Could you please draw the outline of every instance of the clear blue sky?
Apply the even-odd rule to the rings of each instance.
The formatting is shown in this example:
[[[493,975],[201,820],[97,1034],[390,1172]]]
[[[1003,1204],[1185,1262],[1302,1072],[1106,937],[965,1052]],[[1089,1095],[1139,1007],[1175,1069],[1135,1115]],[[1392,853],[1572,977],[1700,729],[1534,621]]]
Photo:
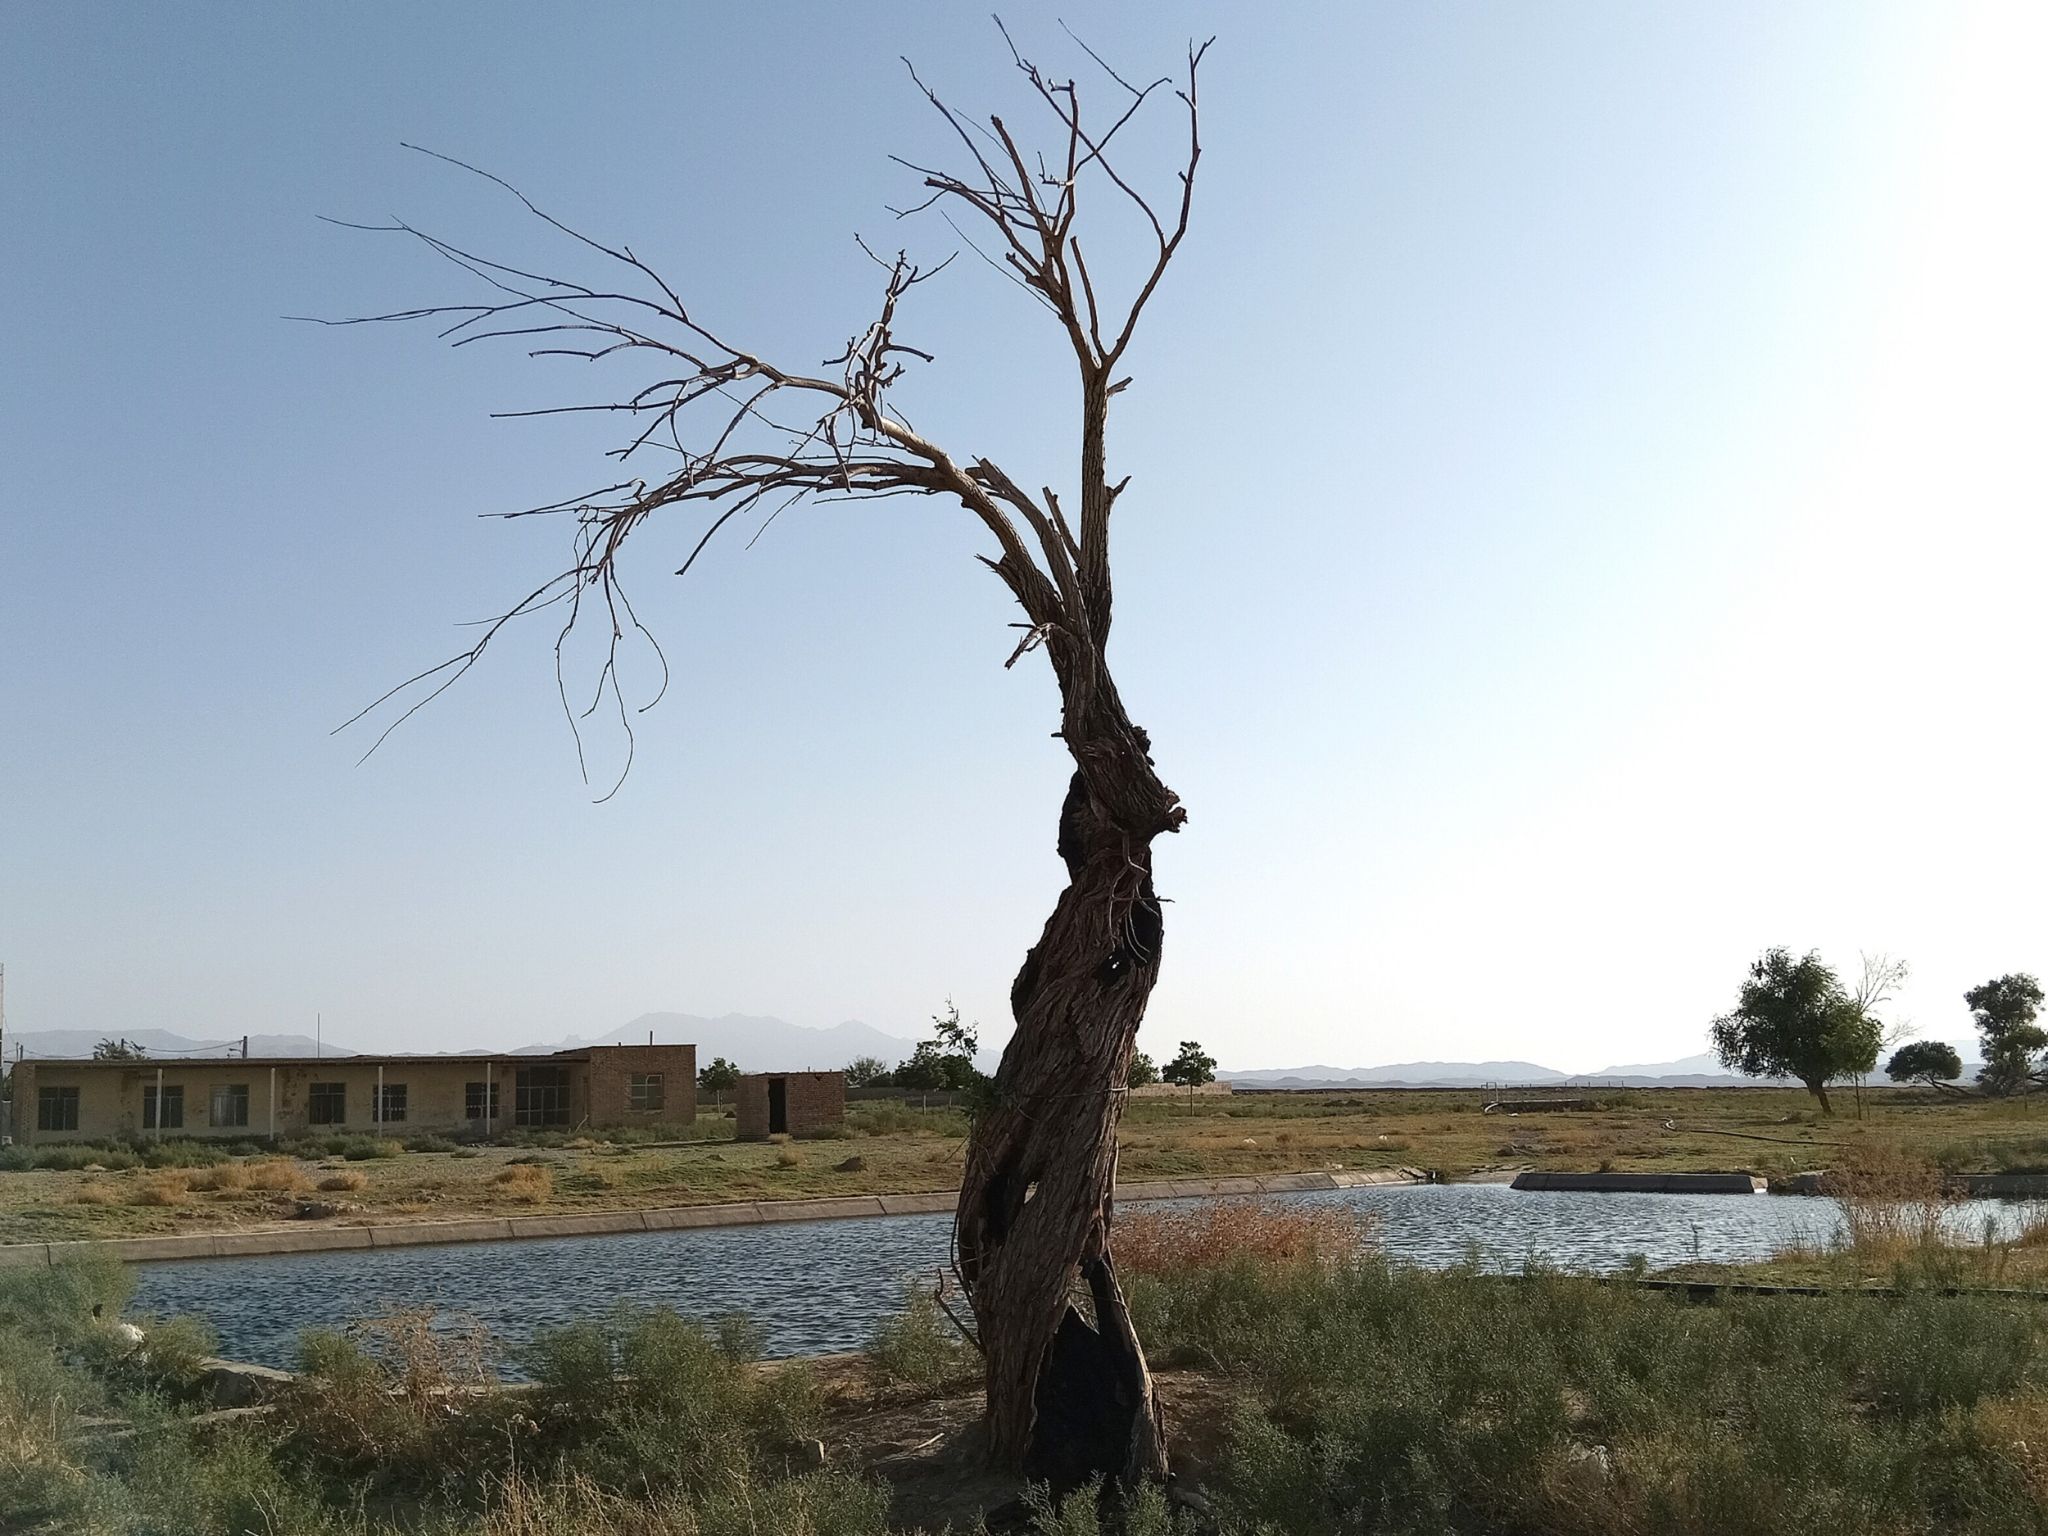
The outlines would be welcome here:
[[[2041,769],[2044,343],[2042,12],[2034,6],[1089,6],[1088,40],[1133,73],[1170,69],[1189,35],[1213,33],[1197,227],[1144,329],[1115,421],[1121,686],[1192,818],[1158,853],[1169,947],[1144,1044],[1201,1038],[1228,1067],[1515,1055],[1580,1069],[1689,1053],[1765,944],[1893,951],[1916,966],[1907,1010],[1928,1034],[1964,1034],[1961,989],[2005,969],[2048,970]],[[1012,618],[963,513],[909,500],[787,513],[751,550],[730,539],[683,584],[665,577],[698,529],[680,521],[645,538],[637,594],[677,673],[618,798],[589,803],[538,630],[503,650],[366,763],[329,729],[554,567],[560,531],[475,518],[591,485],[605,438],[588,423],[494,423],[489,411],[579,399],[585,375],[396,328],[333,331],[284,321],[468,295],[422,251],[316,222],[401,215],[515,259],[557,251],[466,179],[398,148],[406,139],[490,165],[568,218],[653,259],[730,331],[809,366],[865,321],[874,284],[852,234],[941,256],[957,243],[942,223],[890,220],[911,179],[885,157],[946,152],[897,55],[962,102],[1032,118],[987,20],[956,5],[181,7],[18,3],[0,10],[0,314],[7,342],[0,452],[0,944],[13,1026],[232,1034],[310,1026],[362,1047],[452,1048],[610,1030],[642,1010],[746,1011],[912,1032],[950,995],[1000,1036],[1008,984],[1059,884],[1052,829],[1065,775],[1045,668],[1002,669]],[[1059,486],[1073,459],[1071,371],[1039,312],[969,256],[921,295],[908,332],[938,354],[901,400],[934,435]],[[1085,72],[1047,7],[1006,13],[1027,52]]]

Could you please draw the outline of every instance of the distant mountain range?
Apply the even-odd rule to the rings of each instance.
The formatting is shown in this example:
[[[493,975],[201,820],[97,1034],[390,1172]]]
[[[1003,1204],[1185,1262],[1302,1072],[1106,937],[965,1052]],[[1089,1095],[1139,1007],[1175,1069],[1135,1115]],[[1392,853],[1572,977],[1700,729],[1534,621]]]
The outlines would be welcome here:
[[[231,1040],[201,1040],[158,1029],[116,1031],[63,1029],[38,1031],[9,1031],[4,1042],[7,1060],[15,1060],[17,1047],[29,1058],[89,1058],[98,1042],[110,1038],[124,1038],[156,1057],[241,1055],[242,1037]],[[311,1057],[316,1054],[315,1038],[297,1034],[252,1034],[247,1037],[250,1058]],[[317,1054],[339,1058],[357,1054],[328,1041],[321,1044]]]
[[[1518,1059],[1471,1062],[1424,1061],[1348,1070],[1319,1065],[1300,1068],[1219,1072],[1220,1078],[1249,1087],[1288,1088],[1343,1087],[1423,1087],[1456,1088],[1556,1086],[1595,1083],[1618,1086],[1705,1086],[1790,1083],[1789,1079],[1750,1079],[1730,1073],[1709,1053],[1668,1062],[1613,1066],[1594,1073],[1573,1074]]]
[[[1399,1087],[1459,1088],[1588,1085],[1643,1087],[1797,1086],[1791,1078],[1748,1078],[1729,1072],[1710,1051],[1671,1061],[1613,1065],[1596,1072],[1571,1074],[1528,1061],[1414,1062],[1368,1068],[1343,1069],[1320,1065],[1286,1069],[1219,1071],[1218,1078],[1252,1088]],[[1973,1080],[1980,1065],[1965,1048],[1963,1082]],[[1874,1078],[1883,1082],[1881,1066]]]
[[[1261,1069],[1217,1073],[1220,1078],[1239,1084],[1281,1087],[1322,1084],[1372,1086],[1475,1086],[1491,1084],[1515,1084],[1528,1085],[1566,1081],[1567,1074],[1526,1061],[1443,1062],[1428,1061],[1349,1069],[1318,1065],[1287,1069]]]

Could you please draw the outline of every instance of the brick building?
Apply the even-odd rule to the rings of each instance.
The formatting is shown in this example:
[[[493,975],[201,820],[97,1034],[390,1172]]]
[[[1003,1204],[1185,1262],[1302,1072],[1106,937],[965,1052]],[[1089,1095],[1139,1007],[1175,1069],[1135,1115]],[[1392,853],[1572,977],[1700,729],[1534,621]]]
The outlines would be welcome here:
[[[846,1089],[843,1071],[741,1075],[735,1098],[737,1140],[761,1140],[775,1134],[799,1135],[844,1121]]]
[[[116,1061],[26,1060],[14,1064],[15,1140],[26,1143],[179,1137],[255,1138],[348,1132],[397,1136],[428,1133],[488,1137],[510,1129],[592,1129],[641,1124],[688,1124],[695,1119],[695,1045],[598,1045],[541,1056],[359,1056],[316,1058],[148,1058]]]

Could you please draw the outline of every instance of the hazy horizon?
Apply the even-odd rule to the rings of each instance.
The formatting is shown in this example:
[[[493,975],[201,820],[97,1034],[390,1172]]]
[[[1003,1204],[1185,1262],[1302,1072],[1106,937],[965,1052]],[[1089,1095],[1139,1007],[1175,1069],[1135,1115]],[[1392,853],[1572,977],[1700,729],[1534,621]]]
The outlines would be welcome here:
[[[1128,73],[1162,73],[1212,31],[1194,232],[1145,320],[1113,418],[1120,690],[1191,819],[1156,848],[1167,949],[1140,1046],[1160,1056],[1191,1037],[1232,1067],[1524,1058],[1571,1071],[1692,1056],[1764,947],[1816,948],[1851,977],[1864,950],[1912,963],[1897,1013],[1934,1038],[1968,1039],[1963,990],[2004,971],[2048,972],[2048,819],[2038,781],[2048,298],[2043,298],[2046,11],[2017,3],[1614,8],[1152,7],[1093,7],[1082,35]],[[587,731],[594,790],[580,780],[543,625],[516,637],[359,767],[365,737],[331,730],[554,570],[565,530],[477,520],[599,484],[610,426],[489,416],[589,397],[577,372],[402,327],[325,328],[284,321],[471,297],[468,279],[417,249],[318,222],[404,217],[511,262],[560,255],[487,188],[397,146],[413,141],[487,165],[572,222],[647,256],[727,331],[811,367],[868,319],[875,281],[853,234],[937,261],[960,244],[945,224],[889,216],[948,142],[896,56],[963,105],[1038,126],[987,18],[943,6],[469,12],[371,3],[342,9],[15,6],[0,13],[0,249],[11,350],[0,427],[0,941],[10,1030],[325,1033],[363,1050],[464,1049],[611,1031],[641,1012],[746,1013],[916,1037],[950,996],[998,1044],[1011,981],[1061,884],[1053,828],[1068,771],[1043,661],[1005,668],[1014,615],[960,512],[917,500],[796,509],[715,544],[684,583],[669,577],[702,528],[687,517],[646,533],[633,596],[674,670],[617,797],[618,733]],[[898,389],[921,428],[1057,488],[1072,476],[1073,383],[1043,314],[970,254],[914,296],[904,336],[936,354]],[[1025,52],[1089,79],[1051,7],[1004,11]]]

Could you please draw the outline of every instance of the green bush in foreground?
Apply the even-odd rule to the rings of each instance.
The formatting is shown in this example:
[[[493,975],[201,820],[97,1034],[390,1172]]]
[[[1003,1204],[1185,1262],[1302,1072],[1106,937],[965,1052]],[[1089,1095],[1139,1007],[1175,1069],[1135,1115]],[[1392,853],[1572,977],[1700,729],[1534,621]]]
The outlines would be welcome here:
[[[886,1498],[874,1485],[841,1472],[788,1473],[791,1441],[818,1433],[820,1396],[805,1368],[752,1369],[759,1336],[739,1320],[722,1323],[716,1337],[662,1309],[623,1309],[603,1319],[542,1333],[524,1362],[534,1380],[528,1392],[470,1391],[489,1375],[489,1343],[435,1325],[426,1314],[399,1314],[353,1337],[314,1332],[304,1340],[301,1378],[267,1418],[249,1426],[192,1424],[203,1403],[186,1400],[191,1354],[208,1343],[189,1323],[150,1326],[141,1352],[107,1324],[128,1294],[128,1277],[115,1264],[65,1265],[49,1270],[0,1270],[0,1530],[60,1536],[443,1536],[727,1536],[770,1531],[806,1536],[882,1536]],[[117,1420],[134,1431],[110,1438],[87,1420]]]
[[[1514,1281],[1472,1273],[1418,1274],[1375,1261],[1277,1270],[1242,1262],[1132,1284],[1137,1323],[1159,1357],[1212,1363],[1245,1388],[1230,1431],[1221,1495],[1242,1529],[1297,1532],[1648,1532],[1720,1536],[1807,1531],[2020,1533],[2043,1530],[2044,1465],[2025,1438],[2048,1427],[2042,1379],[2040,1303],[1976,1298],[1753,1297],[1699,1306],[1666,1294],[1541,1274]]]
[[[1199,1529],[1238,1536],[1404,1533],[1912,1536],[2019,1536],[2048,1529],[2048,1413],[2040,1301],[1983,1297],[1752,1297],[1699,1306],[1658,1291],[1551,1275],[1424,1274],[1369,1259],[1276,1264],[1224,1258],[1129,1278],[1136,1316],[1159,1364],[1195,1363],[1222,1376],[1235,1400],[1218,1445],[1201,1424],[1174,1425],[1190,1446],[1212,1442],[1204,1490],[1219,1508]],[[114,1265],[0,1271],[0,1529],[60,1536],[398,1536],[878,1536],[888,1528],[885,1490],[841,1470],[797,1472],[792,1447],[824,1429],[821,1395],[804,1366],[754,1367],[760,1336],[738,1319],[705,1330],[662,1308],[630,1308],[541,1333],[516,1361],[530,1381],[520,1392],[477,1391],[498,1365],[491,1342],[423,1314],[398,1314],[349,1335],[308,1334],[301,1381],[255,1426],[194,1427],[184,1379],[203,1337],[171,1324],[150,1328],[140,1356],[91,1312],[116,1313],[128,1281]],[[934,1393],[972,1377],[973,1357],[925,1295],[878,1333],[869,1358],[900,1385]],[[1155,1491],[1103,1507],[1089,1490],[1060,1502],[1040,1490],[1027,1501],[1040,1536],[1160,1536],[1197,1530]],[[107,1438],[91,1420],[124,1420],[135,1433]]]
[[[974,1382],[980,1362],[928,1289],[910,1283],[904,1287],[902,1309],[877,1327],[864,1353],[869,1365],[886,1381],[927,1394],[963,1387]]]

